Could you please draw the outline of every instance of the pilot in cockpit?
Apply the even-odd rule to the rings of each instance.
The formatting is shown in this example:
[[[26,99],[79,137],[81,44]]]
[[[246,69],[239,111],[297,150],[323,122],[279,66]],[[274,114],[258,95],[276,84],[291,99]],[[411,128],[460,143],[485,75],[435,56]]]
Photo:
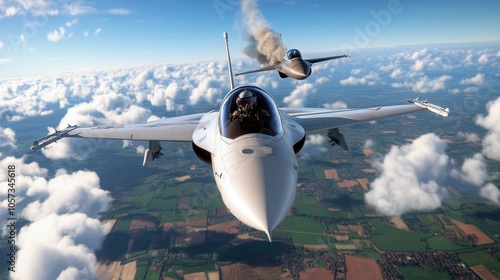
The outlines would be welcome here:
[[[237,109],[232,113],[230,117],[231,121],[237,119],[243,120],[246,119],[254,119],[259,120],[263,117],[268,117],[270,116],[268,112],[260,107],[257,101],[257,97],[255,93],[250,90],[246,89],[238,94],[238,98],[236,100]]]

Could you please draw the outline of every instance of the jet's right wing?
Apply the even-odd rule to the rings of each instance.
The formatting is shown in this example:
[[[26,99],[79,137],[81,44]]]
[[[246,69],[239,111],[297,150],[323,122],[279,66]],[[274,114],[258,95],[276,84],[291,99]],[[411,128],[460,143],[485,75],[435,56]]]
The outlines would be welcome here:
[[[331,129],[363,122],[376,120],[382,118],[404,114],[427,109],[432,110],[428,107],[420,106],[414,103],[412,99],[408,101],[414,104],[402,105],[386,106],[363,109],[348,109],[334,110],[322,108],[280,108],[281,111],[286,113],[293,118],[303,127],[306,132],[312,132]],[[448,110],[445,114],[439,114],[444,117],[448,117]]]
[[[323,61],[336,59],[345,57],[349,57],[350,59],[350,56],[346,54],[342,55],[336,56],[334,56],[318,58],[308,59],[306,59],[304,60],[313,64],[318,62],[322,62]]]
[[[247,74],[259,72],[274,70],[276,70],[276,67],[272,65],[270,65],[257,69],[248,71],[239,73],[235,73],[235,77],[236,76]]]

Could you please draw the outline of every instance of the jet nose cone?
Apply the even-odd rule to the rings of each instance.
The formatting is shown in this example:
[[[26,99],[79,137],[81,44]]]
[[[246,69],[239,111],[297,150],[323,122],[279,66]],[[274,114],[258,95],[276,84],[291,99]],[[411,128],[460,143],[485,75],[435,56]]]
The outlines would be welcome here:
[[[311,73],[311,69],[310,65],[303,61],[300,63],[295,64],[292,68],[293,70],[293,76],[295,79],[302,80],[308,77]]]
[[[242,222],[254,228],[265,232],[271,242],[271,231],[278,226],[285,217],[293,205],[295,198],[295,186],[297,178],[297,173],[292,164],[283,162],[276,159],[272,156],[255,158],[243,161],[235,165],[231,170],[231,182],[227,190],[226,195],[231,196],[224,199],[233,214]]]

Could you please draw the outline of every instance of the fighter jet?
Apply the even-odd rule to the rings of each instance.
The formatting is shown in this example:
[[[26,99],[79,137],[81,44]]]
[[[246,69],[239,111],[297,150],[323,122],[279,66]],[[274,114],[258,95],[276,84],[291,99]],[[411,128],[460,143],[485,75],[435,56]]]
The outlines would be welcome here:
[[[263,89],[252,85],[234,86],[227,34],[224,32],[229,74],[230,90],[222,101],[219,110],[164,119],[146,123],[103,126],[81,127],[73,125],[42,138],[34,142],[30,150],[38,150],[64,137],[130,140],[149,140],[149,147],[144,154],[143,166],[147,166],[162,155],[160,141],[179,141],[191,143],[195,155],[201,160],[211,165],[215,182],[225,205],[235,217],[245,224],[265,233],[271,242],[272,232],[285,218],[291,209],[295,199],[298,174],[298,164],[297,155],[301,150],[305,142],[307,133],[319,131],[328,131],[328,136],[334,144],[347,150],[349,148],[343,134],[339,132],[339,127],[386,117],[429,109],[415,104],[400,105],[362,109],[350,109],[336,110],[320,108],[279,108],[270,94]]]
[[[311,75],[312,71],[312,64],[319,62],[346,57],[351,57],[346,54],[342,55],[308,59],[303,59],[301,54],[299,50],[295,49],[291,49],[284,53],[284,47],[282,41],[281,42],[281,47],[283,50],[284,55],[282,60],[261,68],[240,73],[236,73],[235,76],[265,71],[276,70],[281,78],[285,78],[290,77],[299,80],[305,79]],[[279,38],[281,39],[281,33]]]

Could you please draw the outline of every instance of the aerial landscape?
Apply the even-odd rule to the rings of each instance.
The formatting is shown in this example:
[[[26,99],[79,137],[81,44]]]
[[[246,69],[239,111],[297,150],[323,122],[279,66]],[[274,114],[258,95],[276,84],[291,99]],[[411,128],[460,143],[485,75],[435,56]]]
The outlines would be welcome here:
[[[191,17],[186,17],[193,8],[188,4],[124,3],[116,0],[103,5],[84,1],[6,1],[0,3],[0,19],[10,27],[0,38],[0,216],[3,236],[0,241],[0,279],[447,279],[500,279],[500,36],[492,26],[499,26],[498,3],[490,0],[478,6],[462,1],[452,8],[442,3],[419,4],[414,1],[363,2],[363,9],[351,4],[336,10],[338,3],[323,1],[219,1],[204,3]],[[343,55],[347,57],[315,63],[305,79],[284,78],[275,70],[234,77],[235,85],[251,85],[266,89],[280,108],[318,108],[347,111],[362,107],[377,111],[388,106],[409,104],[408,99],[426,100],[450,110],[447,118],[426,110],[340,127],[350,151],[330,142],[327,129],[306,134],[304,147],[297,153],[297,183],[294,203],[281,223],[269,235],[244,223],[227,208],[215,180],[213,167],[199,159],[191,142],[162,141],[161,156],[143,167],[148,141],[62,138],[38,151],[29,151],[37,139],[75,125],[108,129],[218,110],[230,88],[223,33],[228,32],[235,74],[272,64],[283,59],[279,33],[283,33],[285,49],[299,48],[304,59]],[[271,37],[275,47],[268,57],[259,44]],[[471,21],[471,25],[456,31],[461,15]]]

